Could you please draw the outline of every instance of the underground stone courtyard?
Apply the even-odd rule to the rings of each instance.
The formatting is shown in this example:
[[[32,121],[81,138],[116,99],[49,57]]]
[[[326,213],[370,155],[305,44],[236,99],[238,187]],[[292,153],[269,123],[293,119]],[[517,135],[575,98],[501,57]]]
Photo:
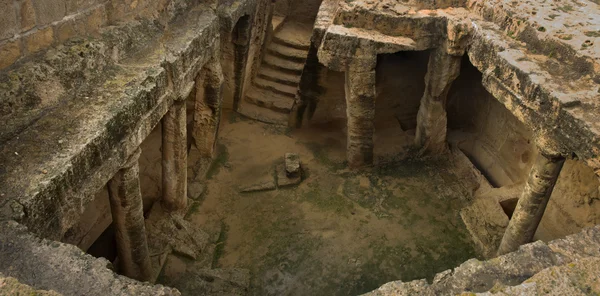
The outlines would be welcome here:
[[[600,3],[596,0],[105,0],[0,0],[0,221],[0,295],[576,295],[600,295]]]

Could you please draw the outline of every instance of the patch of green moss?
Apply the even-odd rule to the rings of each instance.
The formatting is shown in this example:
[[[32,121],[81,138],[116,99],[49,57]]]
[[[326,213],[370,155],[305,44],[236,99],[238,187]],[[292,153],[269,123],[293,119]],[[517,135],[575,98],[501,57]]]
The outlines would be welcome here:
[[[187,212],[184,217],[186,219],[187,219],[193,215],[199,212],[201,203],[199,202],[193,202],[191,206],[189,208]]]
[[[329,189],[320,187],[318,182],[312,182],[309,189],[301,193],[300,198],[301,201],[305,201],[320,209],[324,211],[328,211],[333,212],[340,214],[346,214],[352,212],[354,208],[353,203],[342,196],[337,194],[330,187]]]
[[[312,153],[316,161],[325,166],[331,171],[337,171],[345,168],[347,163],[344,161],[339,162],[331,159],[327,153],[327,149],[324,145],[317,143],[303,143]]]
[[[221,231],[219,234],[216,244],[213,257],[212,267],[215,268],[219,266],[219,261],[222,256],[223,256],[225,245],[228,235],[228,230],[229,230],[228,226],[225,222],[221,221]]]
[[[600,31],[588,31],[584,32],[585,35],[589,37],[600,37]]]

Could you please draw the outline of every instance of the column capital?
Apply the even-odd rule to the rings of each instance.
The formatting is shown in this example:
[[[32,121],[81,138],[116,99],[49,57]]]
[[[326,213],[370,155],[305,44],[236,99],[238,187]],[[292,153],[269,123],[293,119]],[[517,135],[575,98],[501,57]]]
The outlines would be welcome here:
[[[127,159],[123,164],[122,163],[121,169],[128,169],[138,164],[138,161],[141,154],[141,149],[139,146]]]
[[[542,135],[538,135],[535,139],[535,143],[539,153],[547,158],[552,159],[561,159],[566,158],[567,153],[564,153],[557,142],[553,140],[543,133]]]
[[[347,70],[349,72],[357,73],[364,72],[370,72],[375,71],[377,63],[377,54],[370,55],[359,55],[355,56],[348,61]]]
[[[470,21],[465,19],[457,20],[450,19],[447,24],[447,38],[444,43],[445,50],[449,55],[458,56],[463,56],[465,52],[469,42],[469,37],[472,36],[473,26]]]

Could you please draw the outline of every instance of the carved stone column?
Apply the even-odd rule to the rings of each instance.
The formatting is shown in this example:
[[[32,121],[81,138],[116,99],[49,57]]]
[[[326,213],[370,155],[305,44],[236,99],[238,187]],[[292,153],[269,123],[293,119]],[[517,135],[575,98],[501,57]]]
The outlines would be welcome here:
[[[376,75],[375,71],[376,63],[376,56],[369,59],[355,59],[349,65],[346,72],[345,87],[345,94],[347,107],[347,155],[348,165],[354,168],[373,164],[374,135],[375,100],[376,94]]]
[[[126,276],[142,281],[148,281],[151,276],[151,266],[147,242],[143,211],[143,203],[139,180],[139,172],[138,159],[142,150],[138,149],[108,183],[111,210],[116,239],[117,249],[121,272]]]
[[[320,66],[317,53],[318,53],[318,48],[315,44],[311,42],[311,46],[309,50],[299,85],[299,91],[296,97],[294,104],[290,113],[290,119],[288,123],[288,127],[301,128],[308,107],[307,119],[310,119],[316,110],[321,90],[319,86],[319,72]]]
[[[193,134],[194,142],[199,151],[201,156],[206,157],[212,157],[217,137],[221,115],[222,99],[222,88],[224,79],[221,66],[218,59],[218,55],[214,55],[213,57],[202,70],[202,72],[196,82],[196,96],[194,116]]]
[[[246,72],[246,67],[248,59],[248,55],[250,46],[251,29],[250,22],[251,20],[249,16],[243,16],[236,25],[232,33],[232,41],[234,45],[234,85],[233,110],[237,111],[239,107],[239,103],[242,98]]]
[[[455,56],[448,54],[445,48],[437,48],[431,52],[428,65],[428,70],[425,79],[426,86],[424,95],[423,95],[417,117],[417,127],[416,131],[415,144],[422,149],[422,153],[433,154],[441,154],[447,150],[446,136],[447,132],[447,122],[446,103],[447,95],[452,83],[459,76],[461,61],[461,56]]]
[[[184,210],[187,206],[187,139],[186,116],[186,107],[185,100],[177,100],[173,104],[162,120],[162,203],[164,208],[170,211]]]
[[[417,117],[417,127],[415,140],[415,144],[421,148],[421,153],[428,154],[437,154],[445,152],[447,149],[446,137],[447,131],[447,120],[446,105],[447,95],[452,83],[459,75],[462,56],[464,55],[473,28],[471,22],[464,20],[449,20],[446,30],[446,39],[440,46],[431,52],[428,64],[428,71],[425,78],[426,86]]]
[[[518,203],[503,237],[497,254],[500,255],[515,251],[522,245],[531,242],[541,220],[550,197],[565,160],[561,155],[550,155],[544,152],[540,152],[532,168]]]

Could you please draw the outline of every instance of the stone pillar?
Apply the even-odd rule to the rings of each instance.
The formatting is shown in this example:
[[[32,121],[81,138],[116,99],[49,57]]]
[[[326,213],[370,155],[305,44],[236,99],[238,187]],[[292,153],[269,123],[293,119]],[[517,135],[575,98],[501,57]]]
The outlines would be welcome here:
[[[417,125],[415,143],[418,147],[421,147],[421,152],[434,155],[444,153],[447,149],[446,137],[447,131],[447,124],[446,103],[447,95],[452,83],[459,75],[462,56],[456,56],[448,54],[445,48],[437,48],[431,52],[428,64],[428,70],[425,79],[426,86],[421,102],[417,117]]]
[[[515,210],[503,237],[497,254],[500,255],[515,251],[522,245],[531,242],[544,213],[545,209],[557,180],[565,160],[561,155],[550,155],[543,152],[540,152],[530,172],[529,176]]]
[[[194,142],[199,151],[201,156],[209,158],[213,156],[214,149],[216,142],[221,115],[223,76],[221,65],[218,59],[218,55],[214,55],[212,59],[204,67],[196,82],[196,97],[194,114],[193,137]]]
[[[245,15],[238,21],[232,33],[232,41],[234,45],[234,85],[233,110],[237,111],[239,107],[239,103],[242,98],[245,79],[246,69],[250,44],[250,37],[251,33],[250,28],[250,16]]]
[[[149,281],[151,277],[151,266],[146,235],[143,208],[143,203],[139,180],[139,172],[138,159],[142,150],[138,149],[108,183],[109,194],[111,210],[116,239],[117,249],[121,273],[128,277],[142,281]]]
[[[185,210],[187,206],[187,139],[186,116],[186,104],[184,99],[175,101],[162,120],[162,201],[163,207],[169,211]]]
[[[299,91],[296,97],[293,108],[290,113],[290,118],[288,124],[289,127],[301,128],[307,109],[308,107],[308,118],[310,119],[316,110],[319,96],[321,92],[319,85],[319,72],[320,66],[318,58],[318,47],[312,41],[311,44],[304,67],[299,85]]]
[[[349,65],[345,74],[345,94],[347,107],[347,155],[348,165],[353,168],[369,165],[373,164],[374,134],[375,100],[376,94],[376,75],[375,71],[376,63],[376,56],[369,59],[354,59]]]

